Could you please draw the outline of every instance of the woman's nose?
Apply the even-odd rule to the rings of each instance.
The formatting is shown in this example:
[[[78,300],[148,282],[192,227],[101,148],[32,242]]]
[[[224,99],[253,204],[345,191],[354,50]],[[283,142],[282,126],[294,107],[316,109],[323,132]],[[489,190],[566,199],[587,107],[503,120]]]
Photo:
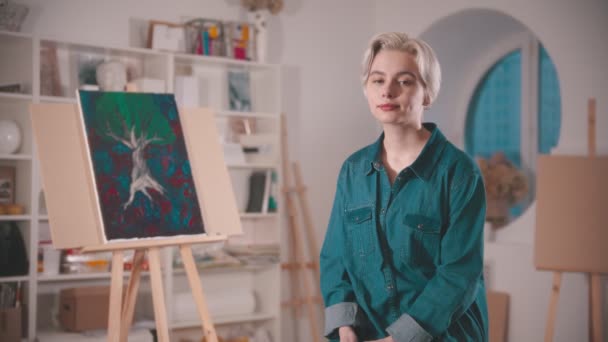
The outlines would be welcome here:
[[[382,90],[382,96],[383,98],[387,98],[389,99],[394,98],[395,94],[395,90],[394,86],[392,82],[386,82]]]

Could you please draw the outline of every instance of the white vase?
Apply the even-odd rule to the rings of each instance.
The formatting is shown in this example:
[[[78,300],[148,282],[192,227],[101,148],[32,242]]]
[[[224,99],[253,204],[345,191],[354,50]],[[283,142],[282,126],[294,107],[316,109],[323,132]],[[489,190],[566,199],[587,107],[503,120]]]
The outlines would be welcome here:
[[[266,61],[267,55],[268,33],[267,24],[270,13],[268,10],[257,10],[255,11],[249,12],[249,21],[254,24],[255,36],[255,52],[256,56],[255,60],[262,63]]]
[[[22,137],[20,128],[16,122],[12,120],[4,119],[6,120],[0,120],[0,154],[10,154],[14,153],[20,148],[21,142]]]
[[[118,61],[109,61],[100,64],[97,68],[96,71],[97,82],[103,91],[124,91],[127,83],[127,75],[126,68],[124,64]]]

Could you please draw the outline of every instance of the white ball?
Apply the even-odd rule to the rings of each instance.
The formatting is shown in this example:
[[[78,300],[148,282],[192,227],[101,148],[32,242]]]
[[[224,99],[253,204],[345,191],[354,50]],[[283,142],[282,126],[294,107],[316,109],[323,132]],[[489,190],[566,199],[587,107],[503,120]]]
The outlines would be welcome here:
[[[20,128],[15,121],[6,119],[0,121],[0,154],[10,154],[14,153],[19,149],[21,142],[21,132]]]

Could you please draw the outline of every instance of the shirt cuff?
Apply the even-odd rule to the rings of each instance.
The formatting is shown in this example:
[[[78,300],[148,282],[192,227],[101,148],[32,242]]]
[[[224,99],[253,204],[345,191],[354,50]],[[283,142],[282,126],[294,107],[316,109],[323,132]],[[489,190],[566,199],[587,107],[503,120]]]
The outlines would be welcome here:
[[[325,309],[325,325],[324,336],[330,339],[338,337],[337,328],[344,326],[356,326],[359,321],[358,317],[360,314],[358,304],[351,302],[342,302],[330,306]]]
[[[407,314],[403,314],[399,319],[392,324],[386,329],[389,334],[395,342],[429,342],[432,340],[432,336],[417,323],[411,316]]]

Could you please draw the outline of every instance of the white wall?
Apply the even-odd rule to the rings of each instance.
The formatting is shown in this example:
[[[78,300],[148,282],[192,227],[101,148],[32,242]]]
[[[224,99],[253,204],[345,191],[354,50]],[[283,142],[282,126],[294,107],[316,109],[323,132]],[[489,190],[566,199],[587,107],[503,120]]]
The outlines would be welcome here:
[[[448,136],[457,142],[462,142],[464,113],[462,113],[463,89],[470,81],[472,70],[479,68],[474,64],[481,59],[470,55],[491,53],[493,42],[487,38],[497,39],[527,28],[537,36],[546,48],[556,66],[561,87],[562,121],[560,141],[553,153],[586,154],[586,107],[588,97],[597,97],[597,132],[598,154],[608,154],[608,71],[606,67],[608,52],[604,37],[608,29],[608,2],[591,0],[577,2],[544,0],[528,1],[498,1],[466,0],[444,1],[407,1],[390,0],[376,3],[375,31],[404,31],[428,40],[437,50],[446,77],[437,104],[428,114],[428,119],[440,123]],[[510,341],[543,341],[551,284],[551,273],[536,271],[533,266],[533,238],[535,215],[533,205],[523,216],[497,234],[495,242],[486,244],[485,258],[492,268],[490,283],[494,289],[510,292],[511,308],[509,331]],[[563,279],[554,341],[587,341],[588,329],[587,280],[582,274],[567,274]],[[482,18],[472,16],[466,20],[461,17],[463,12],[472,9],[496,10],[512,18],[497,16]]]

